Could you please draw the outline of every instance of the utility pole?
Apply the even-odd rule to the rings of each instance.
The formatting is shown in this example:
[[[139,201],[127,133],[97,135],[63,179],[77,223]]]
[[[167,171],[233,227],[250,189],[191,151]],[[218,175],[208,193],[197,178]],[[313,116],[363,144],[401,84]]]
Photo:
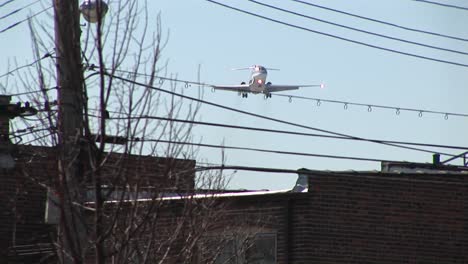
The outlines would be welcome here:
[[[59,177],[56,192],[59,201],[60,219],[58,230],[58,257],[64,263],[83,263],[87,238],[84,224],[85,220],[82,210],[75,204],[82,204],[85,191],[80,188],[83,176],[80,170],[80,143],[83,133],[83,72],[80,41],[80,19],[79,4],[77,0],[54,0],[55,42],[57,58],[56,63],[56,69],[58,92],[58,104],[59,108],[58,117],[58,167]]]
[[[11,143],[9,139],[9,122],[10,116],[4,111],[0,111],[0,169],[7,168],[14,168],[14,161],[10,153],[10,149]],[[0,110],[4,106],[5,108],[10,104],[11,96],[0,95]]]
[[[9,120],[18,117],[32,116],[37,114],[37,109],[30,106],[29,102],[26,102],[24,108],[20,102],[15,104],[10,104],[11,96],[5,95],[0,95],[0,169],[12,169],[14,166],[14,160],[11,154],[13,146],[10,141]]]
[[[9,132],[9,121],[10,117],[2,111],[0,114],[0,145],[4,145],[6,143],[4,142],[9,142],[8,138]],[[6,106],[10,104],[11,96],[1,95],[0,96],[0,107],[2,106]]]

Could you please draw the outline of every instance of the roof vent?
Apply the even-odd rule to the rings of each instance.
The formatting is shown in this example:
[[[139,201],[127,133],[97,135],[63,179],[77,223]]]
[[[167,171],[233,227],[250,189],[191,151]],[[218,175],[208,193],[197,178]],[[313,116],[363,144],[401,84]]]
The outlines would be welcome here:
[[[300,193],[304,192],[308,192],[308,175],[304,174],[298,174],[298,177],[295,185],[292,190],[292,192],[296,192]]]

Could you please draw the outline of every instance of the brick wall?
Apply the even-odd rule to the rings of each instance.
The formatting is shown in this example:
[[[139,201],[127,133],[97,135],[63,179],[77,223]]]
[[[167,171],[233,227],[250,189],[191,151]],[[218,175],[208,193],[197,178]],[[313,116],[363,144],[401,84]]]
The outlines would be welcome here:
[[[137,209],[146,213],[151,220],[141,224],[135,231],[129,232],[134,235],[128,245],[132,249],[139,247],[144,248],[148,245],[152,247],[151,254],[156,258],[160,258],[169,245],[170,252],[163,263],[208,263],[213,254],[219,253],[220,247],[232,235],[249,237],[257,233],[276,233],[276,255],[277,263],[289,263],[288,249],[289,227],[288,223],[293,217],[292,212],[296,202],[301,200],[301,197],[306,197],[306,193],[296,194],[288,193],[280,195],[268,195],[239,197],[209,198],[154,200],[138,203],[125,203],[120,205],[123,211],[133,210]],[[114,231],[115,237],[111,240],[120,245],[124,245],[120,239],[127,239],[123,234],[132,228],[130,224],[132,220],[127,218],[128,214],[120,214]],[[187,251],[186,247],[196,240],[196,246],[192,252]],[[207,247],[204,243],[208,239],[213,243],[212,237],[216,242],[213,247]],[[184,226],[180,231],[178,227],[182,222]],[[124,255],[127,250],[117,250]],[[90,263],[92,262],[93,257],[89,255]],[[135,221],[139,216],[133,216]],[[107,209],[112,210],[111,205]],[[168,242],[173,238],[174,242]],[[157,204],[157,208],[152,206]]]
[[[276,234],[276,259],[278,264],[335,263],[468,263],[468,176],[450,174],[442,175],[372,173],[352,172],[346,173],[326,172],[314,172],[309,178],[309,193],[283,193],[216,198],[222,209],[216,217],[210,219],[211,228],[205,235],[226,231],[238,232],[243,230],[247,234],[263,232]],[[173,211],[175,207],[169,206],[166,210]],[[177,213],[169,217],[177,217]]]
[[[287,199],[282,196],[276,195],[264,195],[260,196],[238,197],[231,199],[229,206],[225,213],[228,220],[231,225],[246,228],[246,232],[249,236],[249,232],[257,232],[266,233],[271,232],[276,233],[277,239],[277,255],[276,255],[278,263],[286,263],[287,255],[288,225],[289,214],[288,209],[289,204]]]
[[[172,246],[171,250],[164,263],[211,263],[213,254],[218,254],[230,239],[247,239],[259,233],[276,234],[276,263],[281,264],[291,263],[292,257],[289,252],[296,240],[300,241],[304,236],[302,229],[295,229],[294,225],[302,222],[302,216],[296,213],[308,205],[308,193],[284,193],[278,194],[207,198],[195,199],[177,199],[164,202],[164,206],[160,206],[160,211],[156,220],[151,223],[152,228],[147,230],[141,228],[141,233],[134,238],[154,247],[153,253],[164,250],[165,245],[170,237],[176,235],[177,239]],[[194,255],[188,260],[187,255],[183,248],[191,243],[194,238],[197,244]],[[149,243],[151,239],[145,240],[144,235],[152,235],[154,231],[160,242]],[[185,225],[181,233],[176,232],[178,221],[183,221]],[[241,246],[249,247],[251,241]],[[123,224],[123,229],[127,228],[129,224]],[[151,202],[147,202],[148,207]],[[115,228],[119,229],[120,225]],[[143,202],[140,206],[144,206]]]
[[[255,231],[276,232],[276,258],[278,264],[295,263],[468,263],[468,175],[446,174],[442,175],[347,172],[346,173],[309,171],[309,193],[289,193],[219,198],[217,202],[222,204],[221,214],[209,219],[212,225],[212,233],[227,227],[233,230],[244,227],[247,232]],[[50,160],[51,156],[39,154],[34,156],[23,155],[23,171],[0,171],[0,210],[0,236],[7,239],[0,240],[0,248],[9,247],[13,241],[12,228],[15,227],[18,235],[15,239],[17,243],[32,243],[52,232],[43,224],[44,200],[44,189],[29,177],[21,179],[28,172],[46,181],[55,167],[55,160]],[[166,171],[161,164],[169,164],[173,161],[162,159],[156,161],[148,157],[147,163],[139,164],[152,164],[143,168],[131,163],[130,170],[140,170],[141,175],[150,175],[151,170],[160,166],[161,171]],[[168,206],[167,211],[167,222],[178,218],[177,206]]]
[[[53,182],[57,180],[57,157],[54,148],[26,146],[17,146],[17,152],[11,155],[16,157],[16,164],[14,169],[0,171],[0,264],[5,257],[9,248],[11,253],[11,246],[39,244],[50,242],[54,232],[54,226],[44,223],[44,218],[47,190],[45,186],[54,186]],[[128,177],[134,181],[139,181],[142,187],[150,185],[160,188],[175,190],[180,189],[186,190],[194,188],[194,171],[195,161],[131,155],[122,160],[122,167],[117,166],[121,160],[118,154],[111,154],[107,162],[105,170],[111,181],[118,173],[119,169],[124,168]],[[167,166],[176,166],[170,168]]]
[[[113,153],[107,157],[106,167],[103,174],[105,178],[103,184],[107,183],[116,185],[121,184],[139,184],[142,186],[151,186],[162,189],[175,190],[193,190],[195,183],[195,171],[193,170],[195,166],[195,161],[170,158],[156,158],[152,156],[143,156],[133,155],[123,156],[117,153]],[[114,178],[124,175],[130,176],[127,180],[128,182]]]
[[[0,237],[3,237],[0,241],[0,259],[6,255],[9,247],[18,245],[33,244],[49,241],[50,226],[45,224],[43,219],[44,215],[46,194],[45,189],[41,184],[45,184],[47,180],[52,174],[50,169],[53,164],[53,160],[48,160],[42,151],[32,151],[29,148],[25,153],[20,149],[18,153],[22,157],[15,160],[16,164],[14,169],[0,171]]]
[[[226,218],[236,221],[248,230],[255,226],[275,231],[277,235],[277,264],[292,263],[299,264],[320,263],[468,263],[468,175],[445,174],[441,175],[413,174],[366,173],[358,172],[341,173],[333,172],[310,172],[308,193],[292,193],[230,198],[226,212]],[[239,219],[251,219],[246,222]]]
[[[423,175],[419,174],[407,175],[372,173],[318,173],[309,177],[309,191],[310,201],[306,207],[298,208],[297,217],[303,217],[295,225],[296,231],[303,234],[301,240],[294,241],[293,250],[295,254],[293,263],[468,263],[468,176],[450,175]]]
[[[230,225],[244,228],[246,233],[251,235],[255,232],[276,234],[276,259],[278,264],[294,263],[303,257],[303,243],[308,237],[306,232],[308,227],[304,226],[305,221],[303,212],[308,210],[310,201],[308,193],[281,193],[277,194],[257,195],[240,197],[224,198],[220,201],[226,203],[224,225]]]

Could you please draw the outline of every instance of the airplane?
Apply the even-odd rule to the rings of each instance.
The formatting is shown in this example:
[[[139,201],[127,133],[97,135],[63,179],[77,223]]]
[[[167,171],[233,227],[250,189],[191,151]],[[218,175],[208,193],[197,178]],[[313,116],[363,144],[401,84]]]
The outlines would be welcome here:
[[[266,99],[271,97],[271,93],[274,92],[299,89],[301,87],[319,87],[323,88],[325,86],[323,84],[313,85],[275,85],[270,82],[266,82],[267,74],[267,70],[279,70],[277,69],[267,68],[260,65],[255,65],[250,67],[233,69],[234,70],[252,70],[250,80],[248,84],[242,81],[240,85],[212,85],[212,88],[222,90],[238,92],[243,98],[247,98],[249,93],[256,94],[263,93]]]

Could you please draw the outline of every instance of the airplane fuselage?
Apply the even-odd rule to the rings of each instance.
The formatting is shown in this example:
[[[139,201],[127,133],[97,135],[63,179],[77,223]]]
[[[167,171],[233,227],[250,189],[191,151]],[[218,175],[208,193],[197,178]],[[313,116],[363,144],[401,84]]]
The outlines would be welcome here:
[[[249,83],[249,88],[251,92],[255,94],[260,93],[264,93],[265,91],[266,82],[267,74],[267,70],[262,66],[255,66],[252,71],[251,77]]]

